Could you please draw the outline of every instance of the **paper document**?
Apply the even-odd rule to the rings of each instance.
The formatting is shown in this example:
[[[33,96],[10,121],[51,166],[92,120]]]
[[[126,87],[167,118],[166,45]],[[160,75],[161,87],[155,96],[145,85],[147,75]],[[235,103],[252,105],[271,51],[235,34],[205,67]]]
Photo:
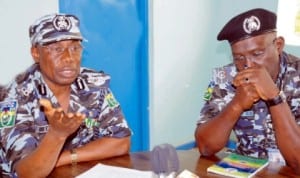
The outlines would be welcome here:
[[[77,178],[102,178],[106,177],[113,178],[151,178],[155,177],[154,173],[151,171],[142,171],[133,169],[118,167],[114,166],[110,166],[102,164],[99,163],[87,171],[83,173],[76,177]]]

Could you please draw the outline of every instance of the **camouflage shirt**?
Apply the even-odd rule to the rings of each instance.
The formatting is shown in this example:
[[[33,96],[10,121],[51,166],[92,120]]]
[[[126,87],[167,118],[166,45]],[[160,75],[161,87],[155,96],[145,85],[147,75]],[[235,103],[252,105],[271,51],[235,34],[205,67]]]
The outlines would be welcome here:
[[[278,149],[276,144],[274,131],[272,121],[272,119],[267,106],[263,100],[261,100],[254,104],[251,109],[244,111],[235,125],[233,130],[237,138],[237,147],[236,151],[241,154],[246,155],[264,158],[268,157],[267,153],[269,148],[274,149]],[[236,73],[236,69],[233,63],[223,67],[215,69],[215,74],[205,94],[204,98],[206,102],[200,112],[200,118],[196,124],[202,124],[219,114],[235,95],[235,89],[232,85],[231,82]],[[300,125],[300,60],[294,56],[284,53],[281,55],[280,72],[276,82],[278,88],[284,92],[287,98],[287,102],[290,107],[291,111],[295,118],[296,122]]]
[[[0,137],[1,141],[0,162],[3,176],[12,177],[17,177],[14,168],[15,163],[33,151],[40,143],[48,129],[48,122],[40,108],[39,103],[39,98],[46,98],[50,100],[55,108],[59,106],[57,99],[46,85],[41,76],[39,65],[34,64],[24,73],[18,76],[15,81],[8,85],[6,96],[1,98],[0,111]],[[75,133],[68,138],[64,146],[64,149],[76,148],[103,137],[114,137],[118,138],[130,136],[131,132],[124,117],[119,104],[114,98],[109,86],[110,76],[85,68],[81,68],[81,72],[76,80],[71,86],[71,93],[69,107],[69,112],[78,112],[83,113],[87,116],[76,133]]]

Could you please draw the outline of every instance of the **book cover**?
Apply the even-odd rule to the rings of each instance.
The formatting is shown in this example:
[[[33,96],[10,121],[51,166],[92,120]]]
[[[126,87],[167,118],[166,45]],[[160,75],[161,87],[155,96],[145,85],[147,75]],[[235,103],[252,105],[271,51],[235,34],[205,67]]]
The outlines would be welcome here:
[[[268,163],[269,163],[267,159],[263,159],[252,157],[240,155],[235,153],[231,153],[220,161],[209,167],[207,169],[208,172],[214,173],[231,177],[238,178],[249,178],[256,174],[259,171],[268,165]]]

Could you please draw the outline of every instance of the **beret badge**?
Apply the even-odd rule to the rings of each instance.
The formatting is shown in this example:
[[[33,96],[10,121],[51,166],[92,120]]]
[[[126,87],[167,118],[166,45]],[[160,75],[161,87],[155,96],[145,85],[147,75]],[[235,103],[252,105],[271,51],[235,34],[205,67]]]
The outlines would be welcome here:
[[[256,16],[252,16],[248,18],[245,18],[243,22],[243,27],[244,31],[248,34],[250,34],[255,31],[258,31],[260,29],[261,25],[260,21]]]
[[[60,32],[67,31],[69,31],[71,29],[72,25],[71,19],[69,17],[62,15],[57,15],[53,20],[53,25],[55,29],[56,30]]]

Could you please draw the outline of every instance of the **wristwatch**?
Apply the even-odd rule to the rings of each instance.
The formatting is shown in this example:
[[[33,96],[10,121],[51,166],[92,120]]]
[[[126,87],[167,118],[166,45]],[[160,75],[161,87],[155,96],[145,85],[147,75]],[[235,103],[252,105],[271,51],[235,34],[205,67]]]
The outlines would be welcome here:
[[[267,100],[266,103],[268,107],[274,106],[286,101],[286,97],[283,91],[280,91],[278,95],[272,99]]]

